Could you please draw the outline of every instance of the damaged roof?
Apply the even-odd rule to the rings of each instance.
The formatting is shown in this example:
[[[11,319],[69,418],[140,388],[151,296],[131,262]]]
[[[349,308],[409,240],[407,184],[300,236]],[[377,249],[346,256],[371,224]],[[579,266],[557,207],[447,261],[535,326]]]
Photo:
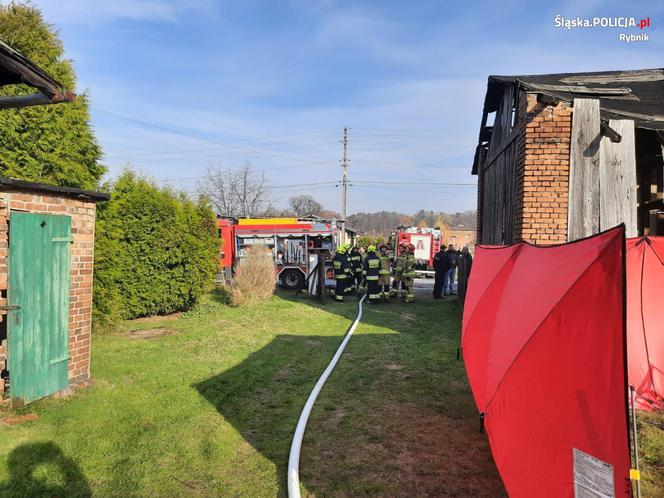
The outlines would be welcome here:
[[[490,113],[497,110],[505,86],[517,84],[526,91],[541,93],[570,103],[576,98],[599,98],[602,117],[610,119],[634,119],[636,127],[655,130],[664,130],[664,68],[638,70],[534,75],[508,76],[489,76],[484,106],[485,112]]]
[[[24,56],[7,44],[0,40],[0,86],[16,84],[25,84],[38,89],[39,93],[32,96],[3,97],[0,108],[17,107],[25,105],[37,105],[41,104],[66,102],[74,100],[75,96],[72,92],[66,90],[63,85],[54,79],[41,69],[29,59]],[[33,97],[40,96],[39,100]]]

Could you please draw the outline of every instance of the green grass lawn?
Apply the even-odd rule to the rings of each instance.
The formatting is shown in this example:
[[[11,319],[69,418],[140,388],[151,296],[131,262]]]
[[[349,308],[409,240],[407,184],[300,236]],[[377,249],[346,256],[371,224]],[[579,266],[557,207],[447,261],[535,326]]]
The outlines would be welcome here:
[[[292,433],[305,400],[357,312],[355,303],[321,305],[284,294],[254,308],[230,308],[211,295],[197,311],[176,317],[127,322],[124,333],[96,336],[93,342],[93,385],[64,400],[43,400],[0,417],[0,496],[282,496],[286,493],[286,468]],[[301,461],[301,482],[310,496],[503,496],[503,491],[484,436],[478,433],[479,422],[461,362],[456,360],[460,315],[455,302],[421,298],[412,306],[394,303],[365,308],[364,319],[315,405],[305,436]],[[662,496],[664,442],[659,417],[642,423],[646,496]],[[127,330],[165,328],[168,334],[144,340]]]

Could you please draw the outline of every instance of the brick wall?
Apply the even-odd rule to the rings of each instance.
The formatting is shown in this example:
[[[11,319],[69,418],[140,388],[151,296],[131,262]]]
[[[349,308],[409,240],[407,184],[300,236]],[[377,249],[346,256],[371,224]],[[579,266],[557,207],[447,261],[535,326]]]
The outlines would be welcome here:
[[[561,102],[556,105],[547,105],[537,102],[537,94],[528,94],[519,99],[521,104],[519,114],[524,119],[525,129],[516,166],[517,176],[516,201],[516,239],[538,244],[551,244],[567,242],[567,221],[569,158],[572,107]]]
[[[6,305],[8,250],[8,229],[7,216],[11,210],[41,213],[70,215],[71,219],[71,229],[74,242],[71,246],[70,300],[69,321],[69,343],[70,357],[68,365],[69,386],[87,381],[90,377],[91,322],[94,246],[94,236],[96,205],[92,202],[49,194],[33,193],[14,191],[0,192],[0,285],[1,303]],[[0,319],[4,321],[4,316],[0,315]]]

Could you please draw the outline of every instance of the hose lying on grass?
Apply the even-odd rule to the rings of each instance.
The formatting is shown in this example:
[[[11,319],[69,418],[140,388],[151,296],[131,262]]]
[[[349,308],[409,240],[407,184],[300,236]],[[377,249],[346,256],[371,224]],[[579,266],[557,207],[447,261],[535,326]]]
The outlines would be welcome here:
[[[289,498],[300,498],[299,463],[302,440],[310,414],[317,397],[326,381],[333,370],[357,326],[362,317],[363,301],[367,295],[363,295],[358,304],[358,314],[337,350],[327,367],[318,380],[308,398],[301,413],[293,438],[290,451],[288,466],[288,492]]]

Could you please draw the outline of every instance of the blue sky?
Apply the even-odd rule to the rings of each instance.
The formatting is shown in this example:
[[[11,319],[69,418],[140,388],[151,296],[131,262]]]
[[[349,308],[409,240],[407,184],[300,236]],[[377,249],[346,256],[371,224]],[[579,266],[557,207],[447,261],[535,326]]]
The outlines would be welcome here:
[[[350,127],[350,177],[349,212],[391,210],[411,213],[421,208],[453,212],[475,208],[475,186],[438,186],[434,183],[475,184],[470,172],[488,74],[523,74],[662,67],[664,2],[605,2],[592,0],[552,2],[403,1],[349,2],[329,0],[256,1],[163,0],[35,0],[49,21],[59,29],[68,56],[73,60],[79,79],[79,91],[90,92],[93,122],[112,176],[128,165],[176,187],[194,191],[198,179],[210,164],[239,165],[249,162],[256,170],[266,172],[275,204],[282,207],[290,194],[314,194],[327,208],[339,210],[340,192],[335,185],[283,188],[288,185],[337,181],[340,177],[342,127]],[[603,28],[570,30],[553,27],[556,14],[568,17],[620,16],[651,17],[650,42],[627,44],[618,40],[618,32],[639,33],[635,30]],[[403,185],[360,185],[368,181],[411,182]]]

